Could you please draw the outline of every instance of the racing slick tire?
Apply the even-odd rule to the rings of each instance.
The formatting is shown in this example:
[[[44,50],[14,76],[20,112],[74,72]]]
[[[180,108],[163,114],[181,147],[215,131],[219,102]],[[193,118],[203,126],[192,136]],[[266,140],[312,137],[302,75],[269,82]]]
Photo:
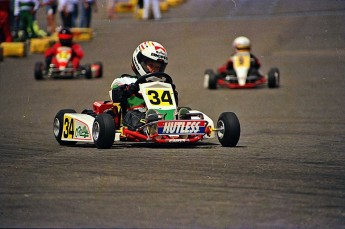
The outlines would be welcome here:
[[[204,79],[204,88],[213,89],[217,89],[217,77],[215,73],[211,69],[207,69],[205,72]]]
[[[280,86],[279,83],[280,85],[280,73],[278,68],[271,68],[268,73],[268,87],[271,88],[276,88]]]
[[[90,64],[86,64],[85,67],[85,78],[90,79],[92,78],[92,69]]]
[[[217,129],[221,129],[217,131],[217,136],[219,141],[223,147],[235,147],[239,141],[241,129],[240,128],[240,123],[238,118],[235,113],[231,112],[223,112],[219,117],[217,123]]]
[[[92,133],[93,139],[95,144],[98,149],[109,149],[113,145],[115,137],[115,124],[113,118],[110,114],[104,113],[102,113],[96,117],[93,124]]]
[[[0,46],[0,62],[3,62],[4,60],[3,47]]]
[[[64,118],[64,114],[69,113],[76,113],[76,111],[72,109],[62,109],[64,110],[60,110],[56,115],[54,119],[53,128],[54,135],[56,139],[60,145],[66,145],[66,146],[70,145],[74,145],[78,142],[74,141],[67,141],[61,140],[62,135],[63,131]]]
[[[36,80],[42,80],[43,78],[43,74],[44,64],[41,62],[36,62],[35,64],[34,71],[34,75]]]

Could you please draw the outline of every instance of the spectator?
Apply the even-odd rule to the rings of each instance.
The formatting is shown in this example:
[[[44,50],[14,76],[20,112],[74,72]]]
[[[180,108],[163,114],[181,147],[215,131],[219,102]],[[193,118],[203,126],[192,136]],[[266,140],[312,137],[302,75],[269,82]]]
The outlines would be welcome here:
[[[114,10],[115,4],[118,1],[116,0],[107,0],[107,17],[109,20],[114,18],[115,16]]]
[[[80,27],[85,28],[90,28],[91,24],[92,15],[92,11],[93,9],[96,13],[97,11],[97,5],[96,0],[82,0],[83,2],[81,9],[82,9],[82,15],[80,25]]]
[[[80,3],[79,5],[80,1],[78,0],[72,0],[73,4],[72,19],[72,27],[77,27],[77,21],[79,13],[79,7]]]
[[[19,40],[25,40],[29,38],[33,38],[37,36],[34,30],[33,24],[36,11],[39,9],[40,2],[37,0],[15,0],[14,11],[14,13],[16,20],[19,20],[19,24],[20,30],[24,33],[20,36]]]
[[[154,19],[156,20],[160,20],[161,19],[161,15],[160,6],[159,0],[143,0],[143,10],[144,8],[143,15],[143,19],[145,20],[149,19],[149,17],[152,9]]]
[[[0,6],[0,43],[3,42],[11,42],[12,40],[12,38],[10,28],[10,0],[2,0]]]
[[[47,21],[47,30],[48,34],[51,34],[55,32],[56,26],[55,17],[57,10],[58,4],[57,0],[43,0],[42,5],[46,7]]]
[[[73,4],[72,0],[58,0],[58,11],[59,11],[62,22],[63,27],[72,27],[72,20]]]

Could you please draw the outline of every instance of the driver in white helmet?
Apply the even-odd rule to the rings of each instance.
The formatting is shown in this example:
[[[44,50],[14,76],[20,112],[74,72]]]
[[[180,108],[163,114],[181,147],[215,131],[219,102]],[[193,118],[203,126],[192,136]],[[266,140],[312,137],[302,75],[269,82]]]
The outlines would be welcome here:
[[[250,69],[250,73],[255,75],[262,76],[259,72],[259,67],[260,69],[261,65],[257,57],[250,52],[251,50],[251,44],[250,39],[244,36],[238,36],[233,42],[233,46],[235,50],[235,54],[234,52],[229,59],[226,64],[219,68],[218,70],[221,74],[224,73],[224,76],[229,73],[233,75],[235,75],[235,70],[234,72],[232,57],[238,53],[241,52],[246,52],[250,53],[251,61]]]
[[[162,45],[157,42],[151,41],[144,41],[135,50],[133,54],[131,67],[135,74],[135,75],[124,74],[114,80],[111,85],[112,101],[115,103],[120,103],[124,115],[123,124],[130,129],[134,130],[145,124],[145,104],[144,99],[136,96],[136,95],[140,88],[135,83],[139,77],[150,73],[159,72],[164,72],[168,62],[168,57],[166,49]],[[178,103],[178,94],[175,89],[175,85],[172,85],[174,91],[176,103]]]

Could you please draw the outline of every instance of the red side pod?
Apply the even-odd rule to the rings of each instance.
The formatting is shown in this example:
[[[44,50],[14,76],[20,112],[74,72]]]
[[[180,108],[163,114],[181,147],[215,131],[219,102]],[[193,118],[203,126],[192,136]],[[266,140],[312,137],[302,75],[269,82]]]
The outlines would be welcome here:
[[[93,111],[97,114],[104,113],[104,111],[109,109],[113,108],[113,103],[109,101],[95,101],[93,104]]]

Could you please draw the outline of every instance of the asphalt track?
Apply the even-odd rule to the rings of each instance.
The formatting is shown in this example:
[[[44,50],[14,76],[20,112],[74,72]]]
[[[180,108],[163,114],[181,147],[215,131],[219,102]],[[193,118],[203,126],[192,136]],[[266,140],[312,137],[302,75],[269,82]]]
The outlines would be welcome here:
[[[36,82],[33,76],[34,62],[44,60],[41,54],[31,54],[26,58],[6,58],[0,68],[0,227],[101,227],[124,228],[345,228],[345,77],[345,0],[320,1],[306,0],[260,0],[255,1],[237,0],[188,0],[186,3],[165,13],[161,21],[138,21],[127,15],[118,15],[117,20],[106,20],[100,3],[100,12],[94,17],[93,25],[96,35],[92,42],[81,43],[86,53],[83,63],[102,61],[105,68],[104,78],[97,80],[51,80]],[[107,100],[109,87],[113,79],[123,73],[130,73],[130,58],[135,47],[144,40],[156,40],[167,48],[171,60],[166,70],[174,79],[180,94],[180,104],[201,110],[216,120],[222,111],[234,111],[240,119],[242,131],[238,146],[234,148],[222,148],[216,139],[190,147],[163,147],[146,144],[117,144],[108,150],[101,150],[89,145],[78,145],[74,147],[64,147],[57,145],[52,132],[52,122],[57,111],[64,108],[72,108],[78,111],[91,107],[94,100]],[[232,90],[220,89],[211,91],[202,88],[203,73],[206,68],[216,68],[223,63],[231,53],[231,42],[237,35],[245,35],[252,39],[254,53],[261,59],[263,74],[275,65],[281,72],[281,87],[277,89]]]

